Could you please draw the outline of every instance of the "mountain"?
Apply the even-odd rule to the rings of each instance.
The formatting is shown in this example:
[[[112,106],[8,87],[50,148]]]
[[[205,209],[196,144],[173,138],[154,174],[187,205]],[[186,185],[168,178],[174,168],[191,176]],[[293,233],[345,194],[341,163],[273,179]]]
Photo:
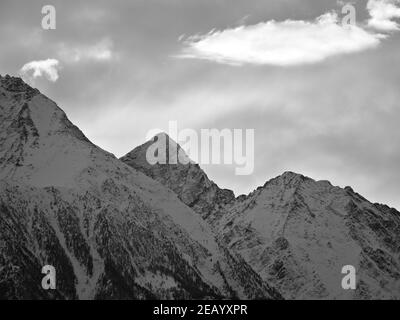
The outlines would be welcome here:
[[[164,139],[167,143],[165,143],[166,147],[165,156],[168,160],[170,152],[176,154],[181,153],[183,157],[187,157],[182,148],[165,133],[161,133],[143,145],[139,146],[123,157],[121,159],[123,162],[148,176],[174,191],[180,200],[190,207],[204,218],[207,218],[209,214],[235,199],[234,193],[230,190],[224,189],[220,189],[214,182],[210,180],[202,169],[197,164],[190,161],[186,164],[179,163],[166,165],[157,163],[153,165],[149,164],[146,158],[146,152],[151,145],[160,139]]]
[[[327,181],[317,181],[299,174],[288,172],[267,182],[249,195],[236,198],[228,197],[219,203],[216,196],[204,197],[204,192],[194,192],[190,201],[186,201],[185,190],[209,190],[212,184],[214,190],[211,195],[231,192],[219,190],[207,177],[197,165],[160,165],[150,166],[143,161],[148,142],[122,158],[123,161],[167,186],[207,221],[223,244],[241,256],[263,279],[277,288],[285,299],[400,299],[400,212],[383,205],[373,204],[355,192],[349,186],[343,189],[332,185]],[[345,265],[353,265],[356,269],[357,290],[343,290],[341,283],[344,276],[341,272]],[[187,180],[185,174],[190,175]]]
[[[52,101],[17,77],[0,77],[0,299],[168,299],[199,298],[280,299],[281,295],[250,268],[241,256],[233,253],[220,242],[207,224],[200,216],[178,199],[175,193],[90,142],[79,129],[70,122],[64,112]],[[57,276],[57,290],[42,290],[42,267],[49,264],[55,267]]]

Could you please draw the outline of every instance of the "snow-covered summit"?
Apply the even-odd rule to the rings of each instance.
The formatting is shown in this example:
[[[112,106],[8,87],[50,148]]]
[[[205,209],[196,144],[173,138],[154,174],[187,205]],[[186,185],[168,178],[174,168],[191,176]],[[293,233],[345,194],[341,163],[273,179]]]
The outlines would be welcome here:
[[[191,161],[186,164],[179,163],[173,164],[150,164],[146,157],[147,151],[151,144],[160,139],[166,139],[167,152],[167,160],[170,152],[182,152],[184,157],[187,157],[182,148],[172,139],[166,133],[161,133],[149,141],[131,151],[120,159],[128,165],[143,173],[174,191],[183,202],[201,215],[209,215],[210,212],[231,201],[235,198],[233,191],[219,188],[214,182],[210,180],[205,172],[201,169],[199,165]]]

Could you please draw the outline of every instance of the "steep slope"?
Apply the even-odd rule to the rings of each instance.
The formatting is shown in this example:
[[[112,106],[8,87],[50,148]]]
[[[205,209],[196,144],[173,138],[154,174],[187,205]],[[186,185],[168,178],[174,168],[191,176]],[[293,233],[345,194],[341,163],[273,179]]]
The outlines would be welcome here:
[[[286,299],[400,299],[400,213],[383,205],[372,204],[348,187],[344,189],[332,186],[328,181],[315,181],[298,174],[288,172],[272,180],[247,196],[241,196],[234,200],[221,203],[212,200],[202,208],[196,208],[213,228],[221,241],[229,248],[241,255],[263,279],[274,285]],[[149,166],[142,163],[136,164],[136,159],[143,159],[144,149],[135,149],[124,161],[166,185],[171,189],[180,191],[181,181],[185,181],[185,172],[180,167],[168,165]],[[343,276],[342,267],[350,264],[356,268],[357,290],[343,290],[341,284]],[[190,182],[200,190],[209,182],[201,178]],[[203,173],[197,173],[196,177],[204,177]]]
[[[229,213],[215,218],[216,229],[228,247],[239,253],[264,279],[274,284],[286,298],[306,298],[369,299],[373,298],[384,299],[400,299],[400,213],[393,209],[372,204],[348,187],[344,189],[332,186],[328,181],[316,181],[294,173],[288,172],[281,176],[273,179],[247,197],[239,198],[226,209]],[[342,290],[341,281],[344,276],[341,272],[344,265],[351,265],[356,268],[357,290]]]
[[[20,78],[0,77],[0,299],[41,298],[132,299],[165,298],[169,299],[192,298],[280,298],[279,294],[265,283],[247,265],[241,257],[231,253],[217,242],[211,230],[198,215],[180,201],[172,191],[126,165],[112,155],[95,146],[67,118],[64,112],[53,102],[24,83]],[[47,264],[53,265],[57,272],[57,290],[47,292],[41,288],[41,267]]]
[[[151,140],[133,150],[120,159],[125,163],[164,185],[174,191],[182,201],[206,219],[210,213],[222,208],[221,207],[235,198],[234,194],[231,190],[221,189],[212,181],[208,177],[198,164],[191,162],[184,164],[179,163],[166,165],[157,163],[152,166],[146,159],[146,152],[151,144],[155,142],[159,139],[166,139],[166,159],[169,159],[169,153],[172,152],[176,155],[179,152],[185,153],[182,148],[166,134],[162,133],[155,137]],[[185,158],[188,155],[184,154]]]

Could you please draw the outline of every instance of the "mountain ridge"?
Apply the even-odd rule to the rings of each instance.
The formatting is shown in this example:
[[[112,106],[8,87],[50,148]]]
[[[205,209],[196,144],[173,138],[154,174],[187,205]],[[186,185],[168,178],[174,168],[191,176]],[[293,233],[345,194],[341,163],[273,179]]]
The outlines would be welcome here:
[[[157,136],[165,136],[167,140],[167,149],[166,153],[168,156],[168,148],[169,144],[168,141],[171,141],[179,151],[183,153],[184,157],[188,158],[190,162],[190,165],[185,164],[180,166],[193,166],[195,167],[204,174],[205,178],[209,180],[209,183],[215,185],[219,190],[231,194],[226,198],[233,199],[241,199],[247,197],[259,189],[265,187],[269,182],[282,176],[289,176],[291,175],[300,177],[318,182],[327,182],[333,186],[335,186],[328,180],[317,180],[303,174],[289,170],[287,170],[276,176],[271,178],[267,178],[265,183],[257,187],[247,194],[241,194],[235,195],[235,192],[231,189],[219,187],[215,181],[209,179],[205,171],[201,168],[199,164],[190,159],[184,151],[182,147],[171,138],[170,138],[166,132],[160,132],[151,139],[136,147],[126,154],[118,159],[136,168],[140,171],[156,179],[156,175],[149,168],[160,166],[158,164],[154,165],[147,163],[143,154],[143,150],[147,150],[150,145],[156,141]],[[351,187],[349,186],[341,187],[342,189],[348,190],[361,197],[365,198]],[[382,205],[394,210],[399,211],[396,208],[379,202],[374,202],[375,205]],[[171,166],[179,166],[179,163]],[[140,159],[138,159],[140,153]],[[166,159],[168,159],[167,155]]]
[[[0,298],[5,299],[194,299],[223,298],[258,299],[280,299],[280,294],[260,278],[239,256],[225,248],[216,238],[207,224],[190,209],[177,199],[175,194],[158,183],[123,163],[114,156],[91,143],[79,129],[69,121],[64,112],[52,101],[26,84],[19,78],[1,77],[0,98]],[[41,267],[47,264],[53,265],[57,272],[57,290],[47,292],[41,288]]]
[[[249,194],[236,197],[232,191],[219,188],[196,163],[151,165],[146,161],[146,151],[152,140],[136,148],[120,160],[90,142],[55,103],[17,78],[0,76],[0,298],[9,299],[29,298],[86,299],[213,299],[225,298],[262,299],[400,299],[400,212],[382,204],[373,204],[349,187],[340,188],[324,180],[319,181],[288,171],[270,180]],[[45,264],[54,264],[59,278],[57,291],[47,293],[41,289],[41,267]],[[357,290],[345,290],[341,287],[342,269],[344,265],[353,265],[357,271]],[[173,153],[180,150],[180,145],[171,143]]]
[[[247,195],[241,195],[223,204],[212,202],[202,208],[192,208],[204,218],[225,245],[243,257],[250,266],[265,280],[273,284],[283,295],[285,299],[337,299],[400,298],[400,236],[400,213],[393,208],[378,204],[373,204],[357,193],[351,187],[340,188],[325,180],[316,181],[301,174],[288,171],[270,180]],[[164,184],[179,194],[182,189],[170,184],[181,181],[177,178],[169,179],[186,165],[170,165],[166,164],[153,166],[141,164],[137,169],[145,168],[144,173]],[[360,274],[357,291],[346,291],[341,288],[341,268],[346,265],[354,265]],[[135,148],[128,157],[120,159],[134,166],[137,159],[143,160],[143,149]],[[209,181],[197,180],[190,183],[202,191],[202,185]],[[161,176],[167,172],[169,176]]]

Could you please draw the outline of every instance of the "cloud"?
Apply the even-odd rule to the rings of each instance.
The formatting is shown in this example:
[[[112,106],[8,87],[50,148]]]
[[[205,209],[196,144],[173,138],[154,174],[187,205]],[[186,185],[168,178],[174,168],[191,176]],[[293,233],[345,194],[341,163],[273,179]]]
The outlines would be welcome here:
[[[75,46],[77,47],[69,46],[64,45],[66,44],[61,44],[58,49],[58,53],[62,60],[68,62],[74,63],[86,60],[99,61],[106,61],[112,59],[113,55],[113,49],[112,51],[113,44],[110,39],[104,39],[99,42],[93,45],[87,46]]]
[[[23,77],[28,80],[32,81],[37,78],[42,76],[46,77],[49,81],[56,82],[59,77],[58,73],[59,65],[59,61],[55,59],[46,59],[48,60],[32,61],[27,63],[21,68],[20,72]]]
[[[367,9],[371,17],[368,21],[369,26],[378,30],[385,31],[396,31],[400,30],[399,24],[391,19],[400,18],[400,8],[396,6],[400,1],[396,0],[369,0],[367,5]]]
[[[356,25],[343,25],[339,23],[337,13],[331,12],[320,16],[312,22],[300,20],[289,20],[278,22],[273,20],[253,25],[234,28],[221,31],[212,31],[205,35],[193,36],[185,40],[185,47],[178,57],[183,58],[190,58],[205,59],[228,64],[241,65],[246,63],[264,65],[289,66],[319,62],[334,55],[353,53],[378,46],[383,35],[371,33]]]

